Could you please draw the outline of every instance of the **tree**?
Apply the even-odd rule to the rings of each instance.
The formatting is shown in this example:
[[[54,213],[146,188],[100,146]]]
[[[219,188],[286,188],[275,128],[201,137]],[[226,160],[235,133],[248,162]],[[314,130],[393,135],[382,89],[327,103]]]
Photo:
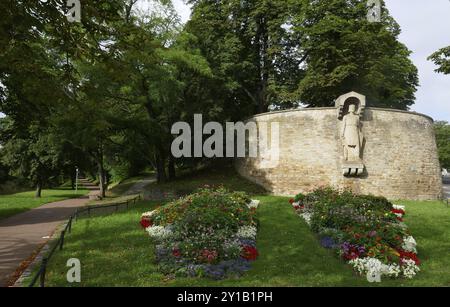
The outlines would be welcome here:
[[[2,162],[10,168],[15,176],[28,179],[36,188],[36,197],[41,197],[41,192],[44,185],[48,184],[51,180],[59,175],[57,168],[59,153],[54,143],[52,134],[47,130],[43,131],[42,128],[36,125],[30,125],[26,133],[18,134],[14,132],[14,136],[3,143],[2,154]],[[9,124],[2,124],[0,132],[2,137],[11,131],[10,128],[14,125],[11,121]],[[3,118],[1,122],[10,121],[10,118]]]
[[[36,184],[38,197],[43,184],[53,177],[65,171],[72,175],[76,164],[81,164],[82,154],[72,152],[78,150],[53,134],[57,130],[54,120],[64,106],[77,104],[75,91],[77,76],[73,63],[77,60],[99,58],[103,55],[101,46],[98,41],[107,36],[113,23],[117,20],[119,11],[123,6],[124,0],[83,1],[83,18],[81,23],[70,23],[64,15],[67,2],[62,0],[36,1],[20,1],[4,0],[0,5],[0,89],[0,111],[6,114],[11,123],[8,130],[1,132],[9,136],[4,140],[8,163],[14,166],[16,171]],[[22,157],[17,156],[23,151]]]
[[[290,28],[293,12],[301,9],[303,1],[295,0],[232,0],[228,1],[210,0],[191,0],[192,7],[192,16],[186,27],[186,31],[198,37],[198,45],[213,69],[214,76],[217,81],[215,84],[216,100],[223,100],[222,104],[234,118],[237,113],[241,119],[249,115],[266,112],[271,108],[283,108],[297,106],[298,100],[294,94],[297,84],[301,78],[303,73],[301,65],[304,60],[299,44],[293,37]]]
[[[414,103],[416,88],[418,84],[418,74],[417,69],[408,57],[411,52],[397,39],[401,29],[389,14],[383,2],[381,21],[370,23],[367,18],[367,1],[353,0],[319,0],[309,2],[295,18],[293,30],[302,43],[307,65],[305,77],[299,83],[298,92],[302,103],[310,107],[324,107],[333,105],[335,99],[345,92],[354,91],[364,93],[367,97],[369,106],[384,107],[400,109],[406,109]]]
[[[432,54],[428,59],[429,60],[433,61],[438,67],[435,72],[438,72],[446,74],[450,74],[450,46],[447,47],[443,48]]]
[[[170,156],[170,145],[173,137],[170,132],[171,126],[181,117],[184,93],[188,80],[181,80],[180,76],[187,73],[199,76],[206,76],[210,73],[208,65],[196,50],[188,48],[190,39],[189,35],[181,35],[177,25],[174,11],[170,4],[163,6],[161,14],[147,15],[142,16],[132,13],[135,1],[131,1],[127,7],[122,19],[116,22],[104,57],[88,63],[81,63],[80,70],[82,77],[78,91],[83,96],[79,99],[86,101],[86,108],[91,109],[94,105],[98,114],[105,113],[98,118],[103,120],[106,135],[98,131],[94,134],[101,135],[102,146],[119,147],[126,145],[128,140],[123,136],[135,134],[135,140],[143,140],[144,146],[134,144],[143,154],[156,169],[158,182],[167,180],[166,166]],[[171,172],[173,176],[173,167],[169,167]]]
[[[437,143],[440,162],[442,168],[450,169],[450,127],[449,123],[445,122],[435,122],[435,130]]]

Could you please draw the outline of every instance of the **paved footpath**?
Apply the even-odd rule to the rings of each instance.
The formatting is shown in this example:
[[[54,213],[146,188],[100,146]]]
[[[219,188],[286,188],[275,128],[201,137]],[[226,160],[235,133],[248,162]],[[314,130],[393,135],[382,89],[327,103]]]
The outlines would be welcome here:
[[[85,196],[79,198],[66,200],[50,203],[0,221],[0,286],[8,286],[14,279],[18,269],[26,264],[34,255],[49,239],[57,227],[67,219],[77,208],[82,207],[89,201],[89,196]],[[85,187],[91,191],[88,195],[95,195],[99,193],[98,188],[84,180],[80,180]]]
[[[132,195],[141,193],[145,191],[146,187],[152,183],[156,182],[156,180],[154,177],[150,177],[141,180],[129,188],[125,195]]]

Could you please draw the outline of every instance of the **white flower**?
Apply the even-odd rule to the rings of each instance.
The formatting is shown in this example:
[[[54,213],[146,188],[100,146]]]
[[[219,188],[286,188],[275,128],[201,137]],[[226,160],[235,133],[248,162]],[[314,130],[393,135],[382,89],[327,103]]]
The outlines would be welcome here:
[[[154,211],[147,212],[142,214],[141,217],[144,218],[150,218],[157,213],[157,210],[152,210]]]
[[[255,208],[256,209],[257,209],[260,203],[260,201],[258,200],[251,200],[251,202],[247,205],[249,209]]]
[[[365,257],[367,258],[359,258],[349,261],[349,264],[351,264],[355,270],[357,272],[362,275],[367,274],[375,276],[380,276],[380,277],[384,275],[390,277],[398,277],[401,272],[401,267],[396,264],[392,264],[388,265],[384,264],[379,260],[375,258]]]
[[[418,253],[417,252],[417,245],[416,240],[411,236],[407,236],[409,237],[405,237],[403,241],[402,249],[408,252]]]
[[[311,224],[312,214],[307,212],[305,212],[301,214],[300,215],[310,227]]]
[[[413,260],[408,259],[402,261],[402,267],[396,264],[392,264],[388,265],[384,264],[379,260],[375,258],[365,257],[367,258],[359,258],[349,261],[349,264],[352,265],[355,271],[362,275],[367,273],[373,275],[393,277],[399,277],[403,271],[403,276],[410,279],[414,277],[420,270]]]
[[[172,231],[167,227],[159,226],[154,226],[152,227],[148,227],[146,230],[153,239],[158,240],[160,241],[168,238],[172,235]]]
[[[390,264],[392,265],[385,265],[384,269],[383,274],[388,276],[391,277],[395,277],[395,278],[399,276],[401,272],[401,268],[399,265],[395,264]]]
[[[256,239],[257,233],[257,228],[252,226],[244,226],[240,227],[236,235],[236,236],[240,238],[251,239]]]
[[[420,270],[420,268],[416,265],[414,260],[409,259],[407,260],[403,260],[402,263],[403,274],[405,278],[412,279]]]

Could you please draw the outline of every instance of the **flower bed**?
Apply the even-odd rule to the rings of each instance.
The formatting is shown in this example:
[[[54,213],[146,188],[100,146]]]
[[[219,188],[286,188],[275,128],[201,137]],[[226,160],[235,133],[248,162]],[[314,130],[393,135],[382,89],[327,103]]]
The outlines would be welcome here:
[[[385,276],[394,278],[398,277],[413,278],[419,271],[420,262],[417,256],[416,242],[403,221],[406,207],[394,205],[385,199],[372,196],[358,196],[348,192],[341,193],[329,188],[319,189],[308,195],[300,194],[290,201],[294,209],[306,222],[318,236],[323,247],[336,250],[337,254],[352,266],[357,273],[375,277]]]
[[[143,214],[140,222],[142,227],[146,229],[156,246],[156,259],[162,272],[168,275],[194,277],[207,277],[215,279],[221,279],[233,276],[239,276],[250,269],[250,262],[256,260],[258,253],[256,247],[257,225],[256,210],[260,201],[251,200],[245,193],[231,193],[223,189],[203,189],[193,194],[170,203],[151,212]]]

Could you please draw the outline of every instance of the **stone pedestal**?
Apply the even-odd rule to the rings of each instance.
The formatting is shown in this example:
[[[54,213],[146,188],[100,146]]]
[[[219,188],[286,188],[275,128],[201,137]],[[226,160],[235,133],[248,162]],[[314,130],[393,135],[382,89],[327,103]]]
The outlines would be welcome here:
[[[363,163],[361,162],[344,162],[342,167],[342,171],[343,175],[348,177],[353,176],[359,176],[363,174],[365,168]]]

